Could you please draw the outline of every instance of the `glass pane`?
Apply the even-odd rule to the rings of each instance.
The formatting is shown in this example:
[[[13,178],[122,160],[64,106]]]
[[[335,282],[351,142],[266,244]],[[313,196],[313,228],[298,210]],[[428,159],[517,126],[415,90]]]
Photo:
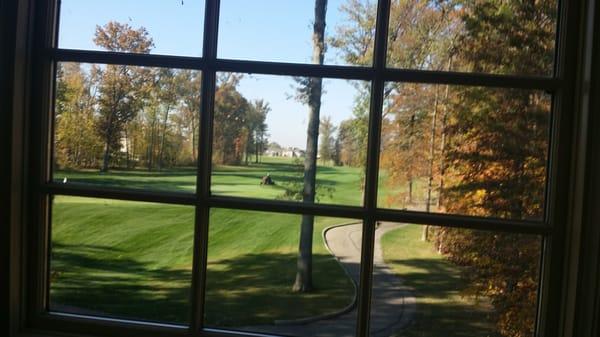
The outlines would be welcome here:
[[[119,65],[58,63],[55,102],[54,153],[54,181],[61,183],[83,183],[118,187],[195,192],[198,143],[201,78],[199,71]]]
[[[352,205],[361,205],[366,154],[370,88],[369,82],[321,79],[296,79],[291,77],[263,75],[246,75],[220,72],[216,94],[212,158],[213,162],[212,194],[220,195]],[[308,99],[307,91],[317,90],[322,84],[322,99]],[[316,166],[316,180],[311,178]]]
[[[136,0],[106,0],[98,1],[60,0],[59,48],[71,49],[95,50],[149,54],[162,54],[182,56],[194,56],[198,57],[202,55],[204,16],[205,0],[140,1]]]
[[[502,218],[539,220],[543,217],[550,120],[551,96],[541,91],[529,90],[418,84],[389,83],[385,103],[381,153],[378,207]]]
[[[223,209],[212,209],[210,219],[207,277],[206,282],[205,327],[298,336],[353,336],[356,328],[356,285],[359,279],[360,265],[362,222],[355,220]],[[304,248],[302,254],[305,258],[298,260],[300,244]],[[301,235],[301,228],[305,229]]]
[[[558,12],[558,0],[526,1],[515,0],[497,1],[468,1],[392,0],[391,5],[387,59],[388,66],[396,68],[447,71],[455,71],[523,75],[551,75],[553,71]],[[361,30],[357,30],[343,36],[343,44],[359,44],[364,49],[371,44],[372,37],[363,40],[365,33]],[[354,15],[350,21],[354,25],[367,21],[374,15],[373,10],[367,11],[352,5]],[[348,0],[349,5],[355,1]],[[352,50],[362,50],[356,47]]]
[[[497,233],[455,228],[448,228],[384,222],[379,224],[376,233],[371,322],[371,336],[433,337],[438,336],[460,337],[475,336],[519,337],[534,336],[542,243],[541,238],[533,235]]]
[[[193,248],[194,207],[126,201],[62,196],[55,196],[52,205],[52,229],[50,267],[50,310],[55,311],[97,316],[126,318],[177,323],[188,323],[190,313],[190,291]]]
[[[219,58],[301,63],[318,63],[313,61],[313,24],[316,20],[315,11],[315,1],[296,1],[262,0],[255,1],[239,0],[222,0],[220,12],[218,54]],[[331,0],[325,2],[324,22],[325,26],[323,40],[324,64],[337,64],[370,66],[372,62],[373,36],[375,29],[376,0]],[[360,22],[353,21],[354,9],[368,11],[370,19]],[[362,34],[362,40],[347,42],[342,38],[351,34]]]

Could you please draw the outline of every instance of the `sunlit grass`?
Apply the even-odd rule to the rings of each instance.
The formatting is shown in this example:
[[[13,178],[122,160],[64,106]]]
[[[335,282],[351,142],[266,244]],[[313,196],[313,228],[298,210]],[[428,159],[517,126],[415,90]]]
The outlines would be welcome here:
[[[52,229],[51,306],[57,310],[68,310],[101,315],[183,323],[189,320],[194,218],[194,207],[111,200],[58,196],[54,198]],[[324,247],[320,231],[327,226],[345,220],[317,217],[314,234],[314,273],[315,291],[304,296],[291,292],[295,274],[300,217],[282,214],[270,214],[214,209],[211,213],[208,268],[206,324],[216,326],[233,326],[271,323],[277,319],[291,319],[332,312],[349,304],[354,296],[354,288],[342,269]],[[194,170],[180,170],[164,172],[114,171],[101,175],[96,171],[60,172],[69,176],[68,181],[113,185],[117,182],[126,187],[181,191],[193,191],[196,178]],[[275,172],[283,165],[289,165],[289,161],[276,158],[273,162],[241,167],[216,167],[213,182],[214,190],[230,184],[246,190],[247,196],[269,197],[282,192],[258,184],[264,171]],[[348,186],[355,183],[355,169],[343,168],[338,176],[334,172],[330,177],[343,177],[335,183],[335,193],[347,194]],[[361,195],[351,194],[345,200],[360,200]],[[282,182],[277,175],[274,181]]]

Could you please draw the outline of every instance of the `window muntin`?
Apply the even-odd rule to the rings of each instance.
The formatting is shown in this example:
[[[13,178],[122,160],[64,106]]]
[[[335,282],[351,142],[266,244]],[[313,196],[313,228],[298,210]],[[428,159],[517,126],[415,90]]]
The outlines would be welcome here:
[[[135,0],[112,0],[94,1],[60,0],[60,26],[58,38],[58,48],[70,49],[123,52],[130,53],[155,54],[200,57],[202,53],[203,25],[205,4],[205,0],[165,1],[150,1],[142,3]],[[103,39],[96,32],[119,28],[125,25],[132,29],[131,34],[121,34],[120,39],[130,39],[132,48],[123,48],[113,40]],[[183,40],[191,42],[184,44],[178,42]]]
[[[254,74],[218,73],[213,127],[211,194],[218,195],[291,201],[303,201],[303,184],[306,153],[308,149],[307,140],[307,126],[310,112],[307,94],[305,90],[307,81],[320,81],[322,86],[320,105],[316,168],[316,189],[314,202],[347,205],[361,205],[364,186],[364,166],[368,136],[370,82],[315,78],[300,78]],[[360,99],[361,105],[355,104]]]
[[[190,309],[191,273],[193,249],[194,208],[186,206],[67,196],[54,196],[52,206],[52,232],[50,258],[50,296],[49,310],[59,312],[118,318],[137,319],[170,323],[185,324],[189,323]]]
[[[74,51],[55,49],[50,53],[53,62],[67,61],[113,63],[124,63],[132,66],[149,65],[200,69],[209,81],[204,81],[201,89],[204,94],[201,111],[202,121],[199,148],[209,149],[211,145],[207,135],[211,134],[210,118],[214,112],[211,102],[215,89],[211,83],[217,72],[236,71],[242,73],[263,73],[271,75],[318,76],[337,78],[371,80],[374,88],[369,126],[369,131],[379,131],[380,115],[383,109],[385,93],[385,81],[401,81],[436,84],[477,85],[485,87],[514,87],[546,91],[552,95],[564,89],[564,84],[554,78],[520,76],[520,73],[505,72],[511,76],[492,76],[474,73],[448,74],[408,69],[385,69],[386,53],[383,42],[387,38],[385,26],[388,7],[387,1],[378,1],[379,6],[378,25],[374,37],[373,59],[375,66],[371,68],[304,66],[296,64],[269,64],[218,59],[216,47],[212,42],[217,40],[217,24],[213,14],[218,12],[214,2],[208,1],[207,6],[207,30],[205,36],[205,58],[177,58],[132,54],[127,56],[90,52],[81,53]],[[376,221],[383,219],[394,219],[400,222],[435,223],[443,226],[475,228],[490,230],[498,229],[515,233],[538,233],[548,238],[552,229],[548,229],[547,220],[523,221],[512,219],[475,218],[452,215],[428,214],[399,210],[385,210],[375,203],[378,162],[373,155],[366,163],[365,198],[368,202],[362,207],[350,207],[319,204],[290,203],[285,201],[273,202],[259,199],[243,200],[210,194],[210,177],[212,169],[208,163],[198,160],[198,195],[185,198],[158,191],[145,191],[141,193],[132,193],[125,188],[101,192],[115,199],[151,200],[196,205],[197,214],[207,214],[216,207],[249,209],[298,213],[304,211],[325,216],[338,216],[362,218],[367,239],[376,233]],[[202,273],[204,266],[202,261],[203,247],[210,244],[207,235],[203,235],[204,231],[210,224],[210,216],[196,218],[196,238],[195,257],[201,261],[194,265],[193,278]],[[205,310],[203,279],[199,277],[199,287],[192,290],[201,293],[192,299],[191,311],[193,320],[190,324],[193,333],[197,333],[196,328],[207,328],[202,315]],[[43,186],[43,193],[62,195],[93,195],[96,191],[93,186],[65,186],[54,183],[48,183]],[[368,335],[367,324],[369,315],[364,302],[357,307],[357,333],[361,336]],[[368,148],[374,153],[378,150],[380,134],[376,132],[370,132]],[[365,270],[369,270],[370,258],[375,252],[369,245],[365,245],[362,262]],[[362,273],[359,290],[362,295],[367,294],[371,281]],[[541,287],[548,287],[545,279]]]

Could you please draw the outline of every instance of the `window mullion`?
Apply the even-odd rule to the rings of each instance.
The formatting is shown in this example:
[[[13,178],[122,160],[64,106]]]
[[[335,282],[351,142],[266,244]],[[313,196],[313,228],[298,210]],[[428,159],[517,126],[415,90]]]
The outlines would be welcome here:
[[[380,146],[380,134],[383,104],[384,77],[386,63],[387,37],[389,17],[390,0],[378,0],[374,51],[374,66],[375,76],[372,85],[369,120],[367,161],[366,166],[366,180],[364,194],[364,203],[366,214],[363,224],[362,248],[357,325],[357,337],[367,337],[370,333],[369,329],[373,265],[377,199],[379,150]]]
[[[200,335],[203,327],[204,309],[208,240],[208,231],[210,212],[208,201],[210,194],[212,131],[212,120],[216,87],[216,71],[214,66],[217,52],[218,23],[220,0],[211,1],[206,1],[204,26],[203,57],[206,63],[202,76],[200,123],[198,144],[199,154],[197,161],[198,166],[197,179],[197,199],[195,223],[193,268],[192,275],[192,305],[190,327],[192,335]]]

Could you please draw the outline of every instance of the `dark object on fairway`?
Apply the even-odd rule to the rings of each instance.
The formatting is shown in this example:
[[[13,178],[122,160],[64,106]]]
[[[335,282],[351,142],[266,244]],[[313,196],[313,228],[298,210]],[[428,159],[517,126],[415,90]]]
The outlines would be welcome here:
[[[262,177],[261,180],[260,185],[275,185],[275,184],[271,177],[269,173],[267,173],[267,175]]]

